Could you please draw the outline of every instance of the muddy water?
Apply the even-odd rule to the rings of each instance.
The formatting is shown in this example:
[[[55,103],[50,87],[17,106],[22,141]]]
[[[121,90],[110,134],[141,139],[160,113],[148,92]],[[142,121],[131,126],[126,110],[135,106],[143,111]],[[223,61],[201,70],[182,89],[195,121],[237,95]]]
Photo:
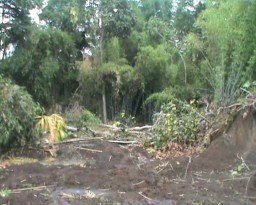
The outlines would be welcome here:
[[[59,189],[59,188],[52,192],[52,198],[55,199],[53,203],[49,205],[61,205],[59,204],[66,205],[71,205],[69,202],[70,199],[86,199],[98,198],[103,200],[108,196],[109,196],[115,193],[113,193],[107,189],[94,189],[96,190],[91,189],[73,188],[68,188],[62,189],[64,188]]]
[[[72,188],[66,188],[64,189],[60,188],[62,189],[57,189],[53,192],[52,193],[52,198],[55,199],[53,203],[49,205],[71,205],[70,200],[75,199],[90,199],[95,198],[97,199],[104,204],[104,202],[108,201],[108,198],[113,198],[118,199],[120,194],[121,193],[116,193],[108,189],[92,189]],[[176,205],[176,202],[172,200],[161,200],[157,199],[147,198],[143,196],[147,202],[147,204],[156,205]],[[130,204],[131,201],[128,199],[122,202],[122,204]],[[145,203],[133,201],[133,204],[143,204]],[[116,204],[121,204],[117,202]]]

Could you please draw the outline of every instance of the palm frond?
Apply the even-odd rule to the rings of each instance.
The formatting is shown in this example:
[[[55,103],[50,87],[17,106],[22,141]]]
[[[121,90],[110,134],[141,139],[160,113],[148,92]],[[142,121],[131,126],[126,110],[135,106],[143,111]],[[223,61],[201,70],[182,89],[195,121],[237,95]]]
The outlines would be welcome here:
[[[39,118],[40,117],[35,117],[39,119],[40,119],[37,124],[37,128],[41,131],[43,132],[46,131],[50,133],[49,137],[49,141],[52,143],[63,140],[66,137],[65,124],[64,120],[60,115],[56,114],[49,115],[51,116],[44,115]]]

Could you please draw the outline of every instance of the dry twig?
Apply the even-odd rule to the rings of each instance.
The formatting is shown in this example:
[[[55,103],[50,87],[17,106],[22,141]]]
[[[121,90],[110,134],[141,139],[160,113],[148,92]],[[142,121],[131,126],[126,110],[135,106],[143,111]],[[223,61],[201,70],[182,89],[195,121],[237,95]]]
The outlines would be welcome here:
[[[63,144],[71,143],[75,143],[87,141],[93,139],[104,139],[102,137],[98,138],[99,137],[89,138],[81,137],[79,138],[69,139],[59,142],[54,143],[54,145]]]
[[[240,178],[235,178],[223,179],[222,181],[224,182],[229,181],[242,180],[248,180],[249,177],[238,177]]]
[[[137,183],[131,185],[136,186],[137,186],[145,182],[145,180],[143,180]]]
[[[245,198],[250,199],[256,199],[256,197],[249,196],[245,196]]]
[[[68,199],[73,199],[76,197],[74,195],[70,194],[68,194],[63,192],[59,194],[60,197]]]
[[[245,196],[247,196],[248,191],[248,187],[251,179],[253,175],[251,175],[248,180],[246,186],[245,192]]]
[[[189,156],[189,160],[187,165],[184,177],[184,181],[186,179],[188,168],[191,162],[191,156]]]
[[[124,144],[136,144],[139,142],[135,141],[125,141],[113,140],[109,140],[107,141],[111,143]]]
[[[163,163],[159,165],[157,167],[155,167],[155,170],[158,170],[156,173],[158,174],[159,173],[162,171],[167,167],[167,165],[169,164],[169,161],[165,163]],[[172,167],[172,166],[170,165]],[[159,169],[159,170],[158,169]]]
[[[148,197],[143,194],[141,193],[143,192],[139,192],[137,193],[146,199],[151,201],[154,200]]]
[[[44,186],[30,187],[26,188],[16,189],[11,190],[12,193],[19,193],[23,191],[35,190],[39,190],[46,189],[46,188],[56,186],[54,185],[50,185],[48,186]]]
[[[98,150],[85,148],[81,147],[73,147],[75,148],[88,151],[95,152],[100,152],[101,154],[102,150]]]

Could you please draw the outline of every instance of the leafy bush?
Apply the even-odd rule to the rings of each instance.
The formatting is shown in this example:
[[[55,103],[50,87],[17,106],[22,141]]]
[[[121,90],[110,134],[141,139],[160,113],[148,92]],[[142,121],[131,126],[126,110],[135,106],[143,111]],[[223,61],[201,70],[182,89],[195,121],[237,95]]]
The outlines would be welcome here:
[[[158,113],[154,114],[153,119],[154,124],[153,129],[155,136],[153,139],[152,144],[157,147],[161,147],[165,145],[170,141],[175,141],[181,143],[188,144],[196,139],[196,135],[198,130],[197,127],[200,120],[193,102],[188,104],[181,102],[170,101],[168,104],[162,106],[161,111]]]
[[[135,117],[132,116],[125,113],[126,112],[121,112],[117,117],[115,123],[114,121],[114,126],[120,127],[126,129],[124,128],[129,127],[135,125],[136,123]]]
[[[22,144],[33,140],[37,136],[35,127],[36,121],[34,117],[36,113],[38,105],[34,102],[31,96],[27,93],[25,89],[14,84],[9,80],[5,79],[0,76],[0,147],[5,148]]]
[[[121,129],[120,138],[131,139],[135,138],[134,137],[131,133],[128,132],[127,128],[135,125],[136,123],[135,117],[134,117],[130,115],[125,113],[126,112],[122,112],[120,113],[119,113],[113,125],[120,128]]]
[[[83,126],[83,123],[100,124],[101,122],[101,121],[95,114],[90,111],[86,109],[77,102],[74,102],[71,107],[66,110],[65,114],[65,118],[68,123],[70,123],[74,124],[74,125],[79,127]]]
[[[160,110],[161,106],[166,103],[167,103],[173,99],[174,99],[173,90],[174,89],[167,89],[161,92],[157,92],[150,95],[146,100],[144,104],[146,105],[151,104],[154,106],[154,109],[159,110]]]
[[[84,110],[83,112],[83,116],[82,118],[83,122],[85,122],[95,124],[100,124],[101,122],[101,120],[93,113],[88,110]]]

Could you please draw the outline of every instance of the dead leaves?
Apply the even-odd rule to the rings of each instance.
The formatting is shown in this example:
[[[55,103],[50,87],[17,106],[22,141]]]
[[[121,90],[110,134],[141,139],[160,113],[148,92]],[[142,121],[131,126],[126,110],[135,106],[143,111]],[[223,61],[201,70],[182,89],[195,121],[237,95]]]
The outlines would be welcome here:
[[[156,159],[160,159],[161,160],[171,157],[175,157],[186,156],[191,155],[198,152],[198,147],[196,146],[189,145],[189,146],[181,144],[174,142],[169,142],[167,146],[161,149],[155,150],[155,152],[154,154]]]

